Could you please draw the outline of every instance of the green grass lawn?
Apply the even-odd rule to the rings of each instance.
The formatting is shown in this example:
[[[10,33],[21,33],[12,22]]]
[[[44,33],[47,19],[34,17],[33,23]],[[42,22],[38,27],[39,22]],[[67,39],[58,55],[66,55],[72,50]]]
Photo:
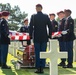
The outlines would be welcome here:
[[[4,69],[0,69],[0,75],[49,75],[49,69],[48,68],[44,69],[44,74],[38,74],[34,73],[35,69],[24,69],[16,70],[14,66],[10,61],[11,59],[18,60],[9,54],[8,56],[8,60],[7,64],[11,66],[11,69],[8,70]],[[58,71],[59,75],[76,75],[76,62],[73,63],[74,68],[67,68],[65,69],[61,67],[58,67]]]

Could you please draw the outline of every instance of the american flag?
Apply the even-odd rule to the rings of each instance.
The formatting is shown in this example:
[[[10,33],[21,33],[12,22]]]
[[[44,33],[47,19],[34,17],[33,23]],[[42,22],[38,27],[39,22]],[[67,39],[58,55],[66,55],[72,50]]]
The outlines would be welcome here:
[[[15,31],[9,30],[9,35],[11,40],[30,40],[30,38],[29,33],[22,33]]]

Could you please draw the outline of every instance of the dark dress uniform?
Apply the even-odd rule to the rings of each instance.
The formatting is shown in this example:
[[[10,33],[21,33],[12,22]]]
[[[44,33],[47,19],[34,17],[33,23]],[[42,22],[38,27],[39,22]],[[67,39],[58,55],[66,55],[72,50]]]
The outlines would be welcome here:
[[[65,36],[64,34],[64,39],[66,43],[66,50],[68,53],[68,63],[67,67],[72,67],[73,59],[73,40],[75,39],[74,30],[74,20],[69,16],[66,20],[64,28],[64,30],[68,30],[67,29],[69,30],[67,34]]]
[[[25,33],[29,33],[29,26],[23,26],[20,28],[20,32]],[[30,45],[31,44],[30,40],[25,40],[27,41],[27,45]],[[24,45],[23,44],[23,40],[22,43],[23,47]]]
[[[57,32],[58,28],[58,24],[56,20],[52,20],[51,22],[52,26],[52,32]]]
[[[49,35],[51,38],[52,31],[52,27],[50,19],[49,19],[48,15],[44,14],[41,12],[37,12],[37,14],[32,15],[30,23],[30,28],[29,26],[30,33],[30,37],[34,39],[35,55],[36,57],[36,63],[35,67],[37,68],[41,68],[39,67],[44,68],[45,66],[45,59],[40,59],[40,52],[42,51],[46,51],[47,43]],[[49,29],[49,34],[47,34],[47,25]],[[33,37],[31,36],[34,35]]]
[[[1,55],[1,27],[0,28],[0,57]],[[0,12],[0,26],[1,24],[1,22],[2,12]],[[1,64],[1,56],[0,58],[0,66]]]
[[[61,52],[62,52],[66,51],[66,47],[64,39],[64,38],[63,34],[62,36],[58,38],[59,44],[59,48]],[[64,30],[65,18],[63,18],[63,19],[59,21],[58,31],[63,31]],[[62,62],[58,65],[60,66],[64,66],[65,64],[66,59],[62,58],[61,61]]]
[[[24,32],[29,33],[29,26],[23,26],[20,28],[20,32]]]
[[[0,58],[2,66],[5,66],[6,64],[8,51],[8,46],[10,43],[10,38],[8,37],[9,33],[8,23],[3,17],[1,21],[0,27],[1,31],[0,29],[1,36],[0,45],[0,49],[1,53]]]
[[[1,24],[1,17],[2,17],[2,12],[0,12],[0,24]],[[1,33],[0,33],[0,38],[1,38]],[[0,29],[1,30],[1,29]],[[0,32],[1,32],[1,31]]]
[[[0,67],[1,65],[1,17],[0,19]]]

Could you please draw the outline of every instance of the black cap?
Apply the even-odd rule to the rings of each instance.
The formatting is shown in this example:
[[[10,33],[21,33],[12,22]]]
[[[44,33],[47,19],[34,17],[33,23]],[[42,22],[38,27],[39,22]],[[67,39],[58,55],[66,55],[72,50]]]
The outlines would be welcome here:
[[[9,16],[11,14],[7,11],[2,11],[2,16]]]

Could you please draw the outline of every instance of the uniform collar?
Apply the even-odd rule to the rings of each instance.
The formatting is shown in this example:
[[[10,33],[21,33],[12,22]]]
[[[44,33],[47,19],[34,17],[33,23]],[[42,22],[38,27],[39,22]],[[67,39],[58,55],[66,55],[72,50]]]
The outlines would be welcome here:
[[[69,16],[65,19],[67,20],[72,16]]]
[[[40,11],[38,12],[36,13],[43,13]]]
[[[56,20],[54,19],[49,21],[51,21],[51,22]]]
[[[24,27],[28,27],[28,25],[24,25]]]

